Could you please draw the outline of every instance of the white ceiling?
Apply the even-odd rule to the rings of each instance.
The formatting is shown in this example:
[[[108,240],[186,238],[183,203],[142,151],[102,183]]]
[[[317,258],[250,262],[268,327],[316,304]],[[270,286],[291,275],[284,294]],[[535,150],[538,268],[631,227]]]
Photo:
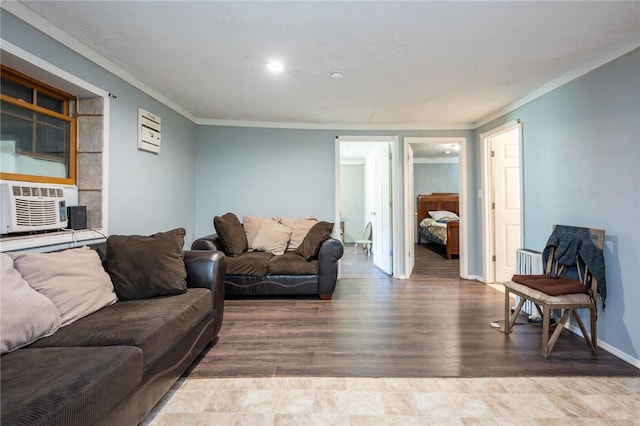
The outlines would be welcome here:
[[[178,1],[29,1],[22,4],[99,54],[93,59],[141,87],[149,86],[156,97],[170,100],[171,106],[197,123],[259,122],[340,128],[433,126],[470,126],[540,90],[569,73],[640,46],[640,2],[558,2],[420,1],[332,2],[294,1],[270,2]],[[269,58],[281,58],[287,69],[278,75],[267,72],[265,64]],[[331,80],[329,72],[341,69],[347,76],[342,80]],[[3,7],[11,11],[11,5],[3,2]]]

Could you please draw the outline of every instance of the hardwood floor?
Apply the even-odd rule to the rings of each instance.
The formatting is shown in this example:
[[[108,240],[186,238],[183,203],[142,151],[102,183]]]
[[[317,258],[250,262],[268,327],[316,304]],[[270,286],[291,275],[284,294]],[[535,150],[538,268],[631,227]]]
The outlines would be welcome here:
[[[204,354],[188,373],[188,377],[260,377],[283,376],[380,377],[486,377],[527,376],[640,376],[640,370],[600,349],[597,357],[592,356],[581,338],[567,331],[563,332],[548,360],[540,355],[541,338],[539,326],[527,324],[525,317],[510,336],[490,327],[491,322],[502,322],[504,297],[502,293],[484,284],[458,278],[458,261],[446,259],[423,246],[416,246],[416,267],[410,280],[397,280],[363,265],[357,266],[347,250],[342,276],[332,300],[324,301],[311,298],[271,298],[227,300],[219,343]]]

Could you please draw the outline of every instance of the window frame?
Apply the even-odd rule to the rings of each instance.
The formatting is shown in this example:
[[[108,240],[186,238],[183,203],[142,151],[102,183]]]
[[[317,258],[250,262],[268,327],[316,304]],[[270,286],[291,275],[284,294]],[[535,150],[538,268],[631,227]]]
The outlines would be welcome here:
[[[77,173],[76,169],[77,159],[77,110],[78,101],[77,97],[39,81],[31,77],[4,65],[0,65],[2,78],[9,80],[34,90],[32,104],[27,102],[4,94],[0,94],[1,101],[27,110],[32,113],[42,114],[46,116],[65,121],[69,123],[69,131],[68,150],[69,154],[68,167],[68,177],[64,178],[59,177],[31,175],[15,173],[0,172],[0,179],[7,180],[46,183],[76,185]],[[63,114],[37,105],[39,92],[49,97],[59,100],[63,103]]]

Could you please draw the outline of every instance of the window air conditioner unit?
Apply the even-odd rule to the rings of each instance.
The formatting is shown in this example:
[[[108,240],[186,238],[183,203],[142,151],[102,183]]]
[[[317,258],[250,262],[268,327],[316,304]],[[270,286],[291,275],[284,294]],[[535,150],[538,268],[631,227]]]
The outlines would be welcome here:
[[[5,234],[60,229],[67,227],[66,204],[64,190],[62,186],[22,182],[17,183],[0,183],[2,210],[0,228],[0,233]]]

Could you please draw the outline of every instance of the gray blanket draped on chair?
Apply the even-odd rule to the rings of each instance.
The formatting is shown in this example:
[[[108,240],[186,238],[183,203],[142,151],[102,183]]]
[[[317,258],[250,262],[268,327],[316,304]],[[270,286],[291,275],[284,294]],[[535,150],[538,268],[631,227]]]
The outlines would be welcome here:
[[[588,228],[561,225],[557,225],[550,236],[543,251],[542,256],[543,264],[546,269],[550,248],[554,246],[554,258],[558,263],[567,267],[575,267],[578,256],[587,266],[597,281],[598,287],[598,293],[602,300],[602,308],[605,309],[606,289],[605,266],[603,251],[594,244]],[[551,272],[545,270],[546,273]]]

